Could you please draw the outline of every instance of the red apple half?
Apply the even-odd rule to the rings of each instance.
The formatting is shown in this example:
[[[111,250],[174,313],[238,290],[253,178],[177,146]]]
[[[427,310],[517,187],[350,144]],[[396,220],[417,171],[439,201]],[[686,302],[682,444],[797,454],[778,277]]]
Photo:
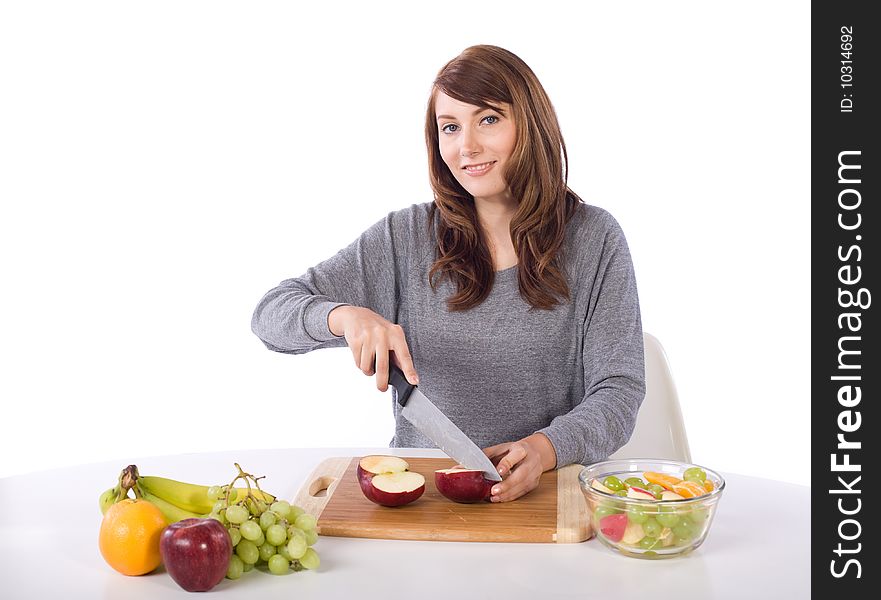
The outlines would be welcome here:
[[[409,471],[409,464],[404,460],[398,457],[381,455],[371,455],[362,458],[357,467],[357,478],[361,489],[366,498],[382,506],[393,507],[409,504],[417,499],[425,492],[425,479],[421,474]]]
[[[490,500],[492,487],[495,482],[486,478],[483,470],[476,470],[459,468],[435,470],[435,483],[438,490],[441,494],[451,500],[461,503],[471,503]]]

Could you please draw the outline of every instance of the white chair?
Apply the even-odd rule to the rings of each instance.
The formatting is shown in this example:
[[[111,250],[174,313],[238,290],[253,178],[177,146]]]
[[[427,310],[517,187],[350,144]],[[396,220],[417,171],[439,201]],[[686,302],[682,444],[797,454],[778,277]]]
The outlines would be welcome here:
[[[665,352],[658,339],[648,333],[644,333],[646,395],[638,413],[636,425],[630,440],[609,458],[615,459],[628,458],[661,458],[691,463],[691,456],[685,428],[676,390]]]

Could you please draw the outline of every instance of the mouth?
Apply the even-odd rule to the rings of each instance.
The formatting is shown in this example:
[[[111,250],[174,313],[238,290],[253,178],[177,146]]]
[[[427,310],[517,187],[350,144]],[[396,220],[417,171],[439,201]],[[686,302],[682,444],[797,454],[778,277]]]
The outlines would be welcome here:
[[[467,165],[463,167],[463,170],[470,175],[481,175],[485,173],[492,168],[497,161],[492,161],[473,165]]]

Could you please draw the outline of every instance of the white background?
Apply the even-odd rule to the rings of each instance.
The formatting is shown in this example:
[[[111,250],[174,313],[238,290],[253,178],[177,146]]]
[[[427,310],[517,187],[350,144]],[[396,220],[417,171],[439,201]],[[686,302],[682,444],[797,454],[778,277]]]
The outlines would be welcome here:
[[[569,151],[571,187],[588,202],[606,208],[619,220],[628,238],[638,277],[644,328],[662,340],[671,361],[695,461],[715,469],[809,484],[809,257],[809,5],[796,2],[544,2],[523,3],[293,2],[5,2],[0,9],[0,282],[0,415],[0,476],[81,463],[150,455],[251,448],[387,445],[394,429],[388,401],[353,365],[345,348],[292,357],[269,352],[249,330],[251,311],[266,290],[333,254],[390,211],[430,200],[422,126],[429,87],[438,69],[470,44],[491,43],[511,49],[533,67],[555,105]]]

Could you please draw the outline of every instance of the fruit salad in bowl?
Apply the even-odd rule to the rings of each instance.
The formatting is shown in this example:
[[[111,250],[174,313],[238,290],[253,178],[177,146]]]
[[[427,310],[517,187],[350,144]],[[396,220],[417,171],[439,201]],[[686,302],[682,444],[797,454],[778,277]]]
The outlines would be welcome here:
[[[590,524],[601,543],[628,556],[653,559],[686,555],[702,544],[708,533],[719,500],[725,487],[725,481],[718,473],[697,465],[662,459],[622,459],[596,463],[583,468],[579,476],[580,485],[587,502]]]

